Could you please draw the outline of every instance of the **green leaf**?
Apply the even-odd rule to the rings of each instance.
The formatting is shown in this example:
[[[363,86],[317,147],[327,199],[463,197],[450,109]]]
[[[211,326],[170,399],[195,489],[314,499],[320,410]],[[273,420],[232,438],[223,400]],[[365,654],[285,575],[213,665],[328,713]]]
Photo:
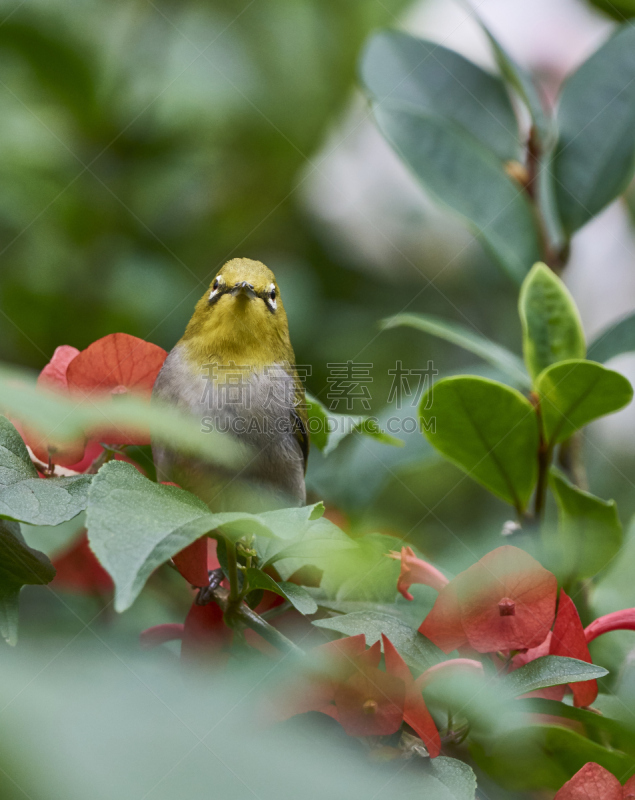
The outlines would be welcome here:
[[[89,494],[87,525],[90,544],[100,562],[112,577],[115,584],[115,609],[122,612],[133,603],[153,571],[185,547],[202,536],[214,532],[234,540],[246,535],[277,537],[289,541],[324,510],[321,504],[269,512],[259,515],[237,512],[213,514],[201,500],[184,490],[151,482],[128,463],[112,461],[102,467],[94,478]]]
[[[595,738],[600,737],[610,736],[612,746],[625,752],[635,754],[635,741],[632,728],[628,728],[619,721],[607,716],[604,709],[599,709],[603,713],[574,707],[562,702],[540,698],[530,698],[524,700],[524,706],[530,709],[533,713],[573,720],[583,724],[587,732],[591,731],[595,732]],[[594,704],[594,709],[598,709],[599,701],[603,698],[613,700],[619,705],[622,704],[616,696],[599,695]],[[628,715],[629,710],[625,709]]]
[[[384,432],[380,427],[375,419],[361,415],[348,415],[330,412],[313,396],[307,394],[306,399],[308,422],[308,428],[312,443],[326,455],[334,451],[345,438],[353,433],[357,432],[391,446],[404,447],[403,441]]]
[[[470,12],[475,16],[490,42],[499,69],[504,79],[516,92],[526,107],[530,114],[532,122],[541,143],[547,144],[552,135],[552,124],[545,112],[538,90],[531,77],[507,52],[498,41],[490,30],[478,16],[471,6]]]
[[[30,458],[27,448],[21,437],[13,425],[6,417],[0,416],[0,487],[3,488],[30,478],[38,478],[38,473]]]
[[[533,380],[546,368],[555,363],[568,359],[585,357],[586,349],[584,334],[578,310],[570,294],[562,281],[545,265],[539,262],[533,266],[522,285],[519,297],[519,310],[523,331],[523,349],[526,366]]]
[[[366,635],[366,644],[369,646],[380,640],[382,632],[388,638],[409,665],[421,672],[446,658],[443,652],[417,631],[412,629],[397,618],[386,613],[359,611],[324,619],[316,620],[312,622],[315,626],[339,632],[347,636],[362,634]]]
[[[389,796],[401,800],[463,800],[474,800],[477,786],[476,776],[470,767],[458,759],[440,756],[434,759],[426,759],[424,764],[411,764],[400,768],[398,775],[388,783],[386,794],[377,792],[377,797],[386,800]]]
[[[606,13],[614,19],[620,22],[635,16],[635,0],[591,0],[592,4]]]
[[[296,526],[292,543],[282,539],[264,538],[257,540],[256,547],[263,567],[278,564],[278,571],[282,570],[289,575],[305,564],[314,564],[318,566],[322,563],[336,557],[343,550],[359,550],[359,545],[339,528],[327,519],[321,519],[303,527]],[[281,567],[279,561],[292,562]]]
[[[588,762],[595,762],[607,769],[622,780],[635,769],[635,762],[631,756],[609,749],[570,729],[559,725],[527,725],[488,742],[486,747],[480,743],[471,743],[470,752],[479,767],[495,778],[500,785],[511,791],[558,789]]]
[[[290,602],[298,612],[304,615],[311,615],[317,612],[318,607],[315,601],[307,591],[302,587],[296,584],[288,582],[276,582],[268,575],[259,569],[253,568],[249,568],[244,572],[251,589],[259,589],[271,591],[281,596]]]
[[[530,499],[537,478],[536,457],[539,441],[538,421],[535,412],[528,400],[515,390],[494,381],[470,376],[444,378],[423,396],[420,407],[420,414],[426,437],[436,449],[490,491],[522,512]]]
[[[498,263],[517,283],[521,283],[530,267],[540,256],[539,240],[534,215],[528,200],[518,186],[506,173],[502,164],[488,149],[451,121],[426,113],[416,112],[387,101],[376,106],[374,111],[379,129],[404,160],[424,187],[442,204],[461,216],[470,229],[481,239]]]
[[[402,313],[393,317],[383,320],[381,326],[384,330],[402,326],[407,326],[443,339],[479,356],[506,374],[514,383],[523,388],[530,388],[531,384],[521,359],[506,348],[496,343],[458,323],[446,321],[436,316],[425,314]]]
[[[581,579],[591,578],[603,570],[619,551],[623,540],[622,526],[617,511],[615,500],[605,501],[571,484],[561,472],[552,467],[550,474],[550,485],[558,504],[559,518],[558,543],[558,572],[570,578]]]
[[[539,396],[542,421],[545,439],[550,446],[568,439],[572,433],[598,418],[616,411],[629,404],[633,395],[633,390],[629,382],[625,377],[594,362],[582,360],[570,360],[554,364],[539,375],[536,381],[536,390]]]
[[[67,477],[40,479],[36,478],[22,481],[5,488],[0,488],[0,517],[34,525],[54,526],[73,518],[86,508],[88,493],[93,475],[79,475],[75,477]]]
[[[588,359],[603,363],[616,356],[621,354],[635,351],[635,313],[631,313],[614,323],[598,335],[589,347]]]
[[[540,657],[506,675],[502,680],[503,690],[513,696],[518,696],[543,688],[601,678],[608,674],[608,670],[603,668],[577,659],[558,656],[549,655]]]
[[[557,114],[559,137],[554,163],[557,200],[565,230],[572,234],[626,189],[631,179],[635,165],[635,138],[632,133],[635,126],[635,28],[625,24],[567,80],[562,90]]]
[[[71,519],[86,508],[87,495],[92,476],[85,475],[69,477],[40,479],[23,441],[13,425],[4,417],[0,417],[0,517],[35,525],[56,525]]]
[[[456,52],[431,41],[422,40],[399,31],[386,30],[379,32],[369,39],[361,60],[361,78],[369,94],[380,103],[389,100],[414,110],[449,119],[468,132],[504,161],[520,158],[521,147],[516,116],[503,82],[497,77],[485,71]]]
[[[10,645],[15,645],[17,641],[18,609],[18,596],[23,585],[41,585],[49,583],[55,577],[55,569],[47,557],[42,553],[27,546],[21,534],[19,525],[14,522],[0,520],[0,634]]]

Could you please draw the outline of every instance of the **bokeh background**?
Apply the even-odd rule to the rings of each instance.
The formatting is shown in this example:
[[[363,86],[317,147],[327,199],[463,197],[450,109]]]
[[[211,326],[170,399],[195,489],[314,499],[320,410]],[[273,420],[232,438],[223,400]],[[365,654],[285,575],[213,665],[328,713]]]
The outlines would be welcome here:
[[[225,260],[239,255],[262,260],[274,270],[281,286],[298,363],[313,367],[306,387],[328,405],[328,363],[372,362],[372,408],[383,420],[396,412],[386,407],[396,360],[408,368],[424,368],[431,359],[441,375],[459,371],[495,375],[456,348],[406,328],[380,332],[379,320],[405,310],[427,312],[458,321],[520,352],[517,289],[460,223],[433,205],[377,131],[357,81],[357,60],[366,37],[379,26],[399,27],[456,49],[484,66],[494,67],[486,40],[463,3],[451,0],[96,0],[0,0],[0,360],[40,370],[60,343],[82,348],[105,334],[122,330],[170,349],[181,335],[195,303]],[[415,432],[402,450],[353,437],[327,458],[313,451],[308,479],[311,492],[344,515],[353,532],[380,531],[408,539],[453,573],[498,543],[509,510],[450,465],[438,459]],[[563,79],[607,38],[620,12],[635,13],[630,0],[597,3],[613,16],[582,0],[472,0],[484,20],[516,59],[540,80],[551,103]],[[571,260],[563,276],[578,302],[589,337],[635,306],[635,231],[628,200],[618,200],[574,238]],[[631,408],[590,429],[586,448],[593,492],[617,500],[624,523],[635,510],[633,437],[635,414]],[[22,637],[81,635],[98,608],[97,601],[73,598],[51,603],[48,589],[24,591]],[[134,638],[142,625],[181,619],[187,600],[152,586],[135,608],[116,624],[106,612],[97,623],[111,635]],[[27,531],[30,542],[51,554],[72,537],[73,525],[54,532]],[[627,355],[614,364],[634,379],[635,360]],[[625,603],[635,605],[635,591],[624,576]],[[407,401],[400,414],[415,413]]]

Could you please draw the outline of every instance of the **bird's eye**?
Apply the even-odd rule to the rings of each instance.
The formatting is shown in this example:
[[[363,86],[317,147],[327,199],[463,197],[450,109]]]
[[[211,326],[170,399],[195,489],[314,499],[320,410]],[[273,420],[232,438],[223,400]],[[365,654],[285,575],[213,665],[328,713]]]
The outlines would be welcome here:
[[[220,291],[221,287],[221,278],[216,277],[212,284],[211,291],[209,295],[208,302],[211,304],[218,300],[221,295]]]
[[[275,301],[276,297],[276,289],[274,288],[272,288],[270,292],[270,297],[272,301]]]

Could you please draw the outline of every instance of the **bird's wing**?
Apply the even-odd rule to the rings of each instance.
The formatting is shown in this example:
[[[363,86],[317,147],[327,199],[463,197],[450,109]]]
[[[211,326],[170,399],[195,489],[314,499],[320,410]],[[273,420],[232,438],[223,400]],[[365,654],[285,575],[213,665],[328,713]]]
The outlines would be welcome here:
[[[310,440],[308,429],[308,417],[304,386],[296,370],[292,366],[295,390],[294,405],[291,409],[292,423],[294,436],[300,447],[304,461],[304,471],[306,472],[309,452]]]

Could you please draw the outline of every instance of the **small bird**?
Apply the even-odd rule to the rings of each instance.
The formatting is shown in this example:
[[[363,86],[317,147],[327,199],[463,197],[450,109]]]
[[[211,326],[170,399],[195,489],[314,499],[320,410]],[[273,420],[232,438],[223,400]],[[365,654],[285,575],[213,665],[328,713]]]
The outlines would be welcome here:
[[[214,511],[259,511],[282,507],[304,505],[306,501],[305,476],[309,445],[304,388],[296,370],[294,352],[290,341],[287,318],[274,275],[262,262],[237,257],[227,262],[216,275],[209,289],[198,302],[183,336],[168,355],[154,385],[153,398],[175,405],[200,419],[202,433],[214,431],[227,435],[244,453],[244,465],[237,472],[174,452],[156,443],[152,445],[159,480],[174,482],[198,495]]]

